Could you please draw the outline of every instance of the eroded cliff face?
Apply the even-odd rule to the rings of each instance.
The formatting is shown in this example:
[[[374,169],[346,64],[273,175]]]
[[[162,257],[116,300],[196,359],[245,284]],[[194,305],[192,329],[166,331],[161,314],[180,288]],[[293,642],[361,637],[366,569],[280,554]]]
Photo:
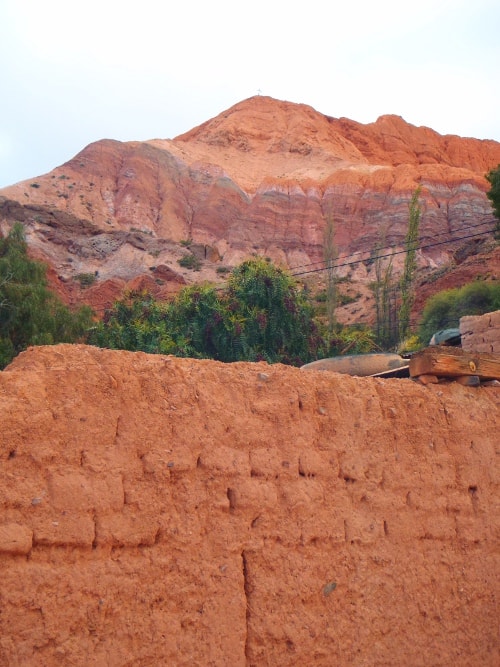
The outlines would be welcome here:
[[[408,203],[417,186],[422,186],[421,251],[417,260],[424,271],[439,267],[449,262],[462,242],[446,243],[474,233],[484,234],[493,228],[494,222],[485,174],[500,162],[500,143],[441,135],[426,127],[415,127],[396,116],[383,116],[367,126],[350,120],[329,118],[308,106],[256,96],[242,102],[174,140],[156,139],[145,142],[99,141],[85,148],[73,159],[49,173],[0,190],[0,230],[5,231],[15,219],[24,222],[31,250],[52,265],[59,292],[69,300],[79,300],[101,305],[127,287],[145,286],[162,297],[186,281],[223,281],[216,268],[234,266],[256,253],[298,272],[322,267],[324,232],[327,218],[334,219],[341,274],[365,284],[374,278],[370,255],[377,243],[401,249],[408,226]],[[204,263],[200,274],[180,267],[178,261],[187,251],[181,242],[190,242]],[[92,291],[79,292],[74,278],[82,273],[98,274]],[[395,273],[402,263],[401,255],[394,256]]]
[[[1,588],[0,661],[2,665],[325,665],[497,665],[498,519],[495,449],[498,444],[499,391],[493,387],[468,388],[454,383],[424,387],[409,380],[358,378],[262,364],[228,364],[62,345],[27,350],[0,374],[0,532]]]

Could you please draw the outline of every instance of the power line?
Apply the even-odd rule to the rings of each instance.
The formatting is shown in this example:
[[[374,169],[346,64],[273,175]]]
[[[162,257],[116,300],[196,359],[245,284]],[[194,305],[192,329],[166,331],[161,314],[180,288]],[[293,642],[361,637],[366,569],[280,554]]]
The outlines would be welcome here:
[[[485,232],[480,232],[469,235],[423,245],[419,245],[410,249],[421,250],[441,245],[455,243],[455,242],[483,236],[491,234],[492,230]],[[406,247],[405,249],[384,254],[372,256],[368,259],[372,262],[376,260],[407,253]],[[330,267],[322,267],[320,268],[290,274],[295,277],[325,271]],[[336,264],[330,268],[339,268],[358,264],[366,260],[359,259],[353,261]]]
[[[384,254],[371,256],[368,258],[339,263],[332,266],[331,268],[335,269],[358,264],[365,261],[373,262],[379,259],[390,258],[397,255],[407,253],[407,248],[397,251],[393,249],[389,252]],[[460,241],[478,237],[486,236],[492,233],[493,229],[469,235],[423,245],[416,246],[411,249],[421,250],[441,245],[451,244]],[[322,272],[327,270],[331,267],[323,266],[319,268],[290,274],[293,277]],[[468,227],[470,230],[490,223],[482,223]],[[320,259],[318,262],[314,262],[310,264],[302,265],[291,268],[301,268],[301,266],[311,266],[320,263]],[[215,289],[222,291],[227,288],[227,284],[222,284]],[[346,257],[351,257],[364,251],[357,251]],[[382,249],[391,248],[388,246]],[[442,234],[438,234],[440,237]]]
[[[477,224],[464,226],[461,230],[454,230],[461,232],[492,224],[492,221],[485,221]],[[290,268],[290,271],[311,266],[318,264],[325,264],[324,260],[317,260],[317,261],[295,266]],[[420,241],[424,241],[428,239],[439,237],[445,234],[452,234],[456,232],[448,230],[442,232],[438,232],[432,236],[427,235],[420,238]],[[365,250],[359,250],[346,255],[344,259],[351,257],[353,257],[358,254],[362,254],[368,252]],[[388,250],[394,247],[394,244],[379,247],[379,250]],[[461,236],[457,238],[452,238],[448,239],[450,243],[461,240]],[[365,260],[360,259],[353,262],[354,263],[358,263]],[[493,229],[484,232],[487,233],[492,233]]]

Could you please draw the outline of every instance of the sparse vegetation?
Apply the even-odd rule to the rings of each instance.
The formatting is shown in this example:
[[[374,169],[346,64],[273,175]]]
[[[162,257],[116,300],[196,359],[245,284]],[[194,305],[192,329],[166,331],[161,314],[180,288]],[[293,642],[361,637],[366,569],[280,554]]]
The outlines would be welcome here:
[[[347,294],[343,293],[339,293],[338,301],[338,305],[340,306],[344,306],[357,301],[361,296],[359,292],[354,295],[354,296]]]
[[[196,255],[192,254],[187,254],[189,255],[185,255],[178,260],[178,262],[181,267],[189,269],[195,271],[199,271],[201,267],[202,263]]]
[[[80,284],[81,288],[87,288],[96,282],[97,277],[96,273],[80,273],[75,276],[75,278]]]
[[[447,264],[427,274],[420,284],[432,284],[452,270],[454,264]]]
[[[346,293],[339,292],[336,298],[337,306],[339,307],[347,305],[353,303],[359,299],[361,295],[359,292],[352,296]],[[327,290],[322,290],[313,297],[315,301],[321,304],[326,304],[328,299]],[[323,308],[318,311],[322,314],[327,315],[327,310],[325,305]]]

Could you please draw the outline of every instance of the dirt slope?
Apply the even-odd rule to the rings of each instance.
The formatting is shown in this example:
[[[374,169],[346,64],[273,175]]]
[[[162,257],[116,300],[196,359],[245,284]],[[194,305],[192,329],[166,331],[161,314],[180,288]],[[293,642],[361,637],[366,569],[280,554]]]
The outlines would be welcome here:
[[[83,346],[56,346],[27,350],[0,374],[0,665],[200,665],[296,665],[493,666],[498,664],[498,474],[495,468],[500,392],[495,388],[467,388],[454,383],[424,387],[407,380],[364,379],[263,364],[231,364],[109,351]]]

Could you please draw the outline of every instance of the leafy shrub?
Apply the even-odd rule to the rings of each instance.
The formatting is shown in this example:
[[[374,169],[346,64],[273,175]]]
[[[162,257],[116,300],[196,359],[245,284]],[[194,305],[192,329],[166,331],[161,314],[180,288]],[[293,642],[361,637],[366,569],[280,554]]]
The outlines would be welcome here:
[[[356,302],[361,296],[361,294],[357,293],[353,296],[352,296],[348,294],[344,294],[340,293],[339,296],[339,306],[343,306],[352,303]]]
[[[129,292],[121,301],[117,301],[111,310],[106,311],[104,319],[93,326],[88,335],[88,342],[99,347],[106,347],[112,349],[122,349],[134,351],[140,350],[150,353],[158,353],[169,354],[175,352],[175,346],[168,332],[166,320],[167,305],[156,301],[152,296],[141,292]]]
[[[190,269],[194,271],[199,271],[202,264],[198,257],[193,254],[185,255],[178,260],[179,265],[185,268]]]
[[[372,352],[379,349],[375,341],[374,332],[368,327],[361,325],[348,326],[344,327],[337,325],[331,337],[325,335],[323,338],[324,346],[321,352],[321,356],[326,357],[338,356],[348,354],[362,354]]]
[[[91,285],[95,283],[97,278],[95,273],[80,273],[75,276],[75,279],[79,282],[81,287],[84,288],[90,287]]]
[[[242,264],[231,273],[227,291],[223,292],[210,285],[195,285],[182,289],[170,303],[157,303],[151,296],[135,294],[116,304],[106,315],[105,319],[92,330],[89,340],[93,344],[113,348],[167,353],[198,358],[212,358],[222,361],[263,360],[301,365],[316,356],[322,342],[312,317],[312,309],[291,276],[263,260],[252,260]]]
[[[313,319],[313,310],[304,293],[292,277],[285,271],[262,259],[256,259],[243,263],[234,269],[228,281],[228,307],[241,315],[244,324],[241,334],[242,351],[245,359],[287,363],[298,365],[315,356],[321,343],[316,325]]]
[[[342,306],[347,305],[356,301],[360,298],[361,294],[357,292],[355,296],[339,292],[337,296],[337,306]],[[321,304],[325,304],[327,300],[327,294],[326,290],[322,290],[314,296],[315,301]],[[327,312],[325,308],[317,310],[321,313]]]
[[[327,297],[327,295],[326,290],[322,290],[315,295],[315,300],[319,303],[326,303]]]
[[[422,343],[420,339],[417,334],[413,334],[398,344],[397,352],[401,355],[414,353],[423,347]]]
[[[428,344],[434,332],[444,329],[458,327],[460,318],[467,315],[479,315],[492,311],[500,309],[500,283],[496,281],[475,281],[460,288],[446,290],[439,292],[428,299],[425,305],[419,327],[419,336],[423,343]]]

